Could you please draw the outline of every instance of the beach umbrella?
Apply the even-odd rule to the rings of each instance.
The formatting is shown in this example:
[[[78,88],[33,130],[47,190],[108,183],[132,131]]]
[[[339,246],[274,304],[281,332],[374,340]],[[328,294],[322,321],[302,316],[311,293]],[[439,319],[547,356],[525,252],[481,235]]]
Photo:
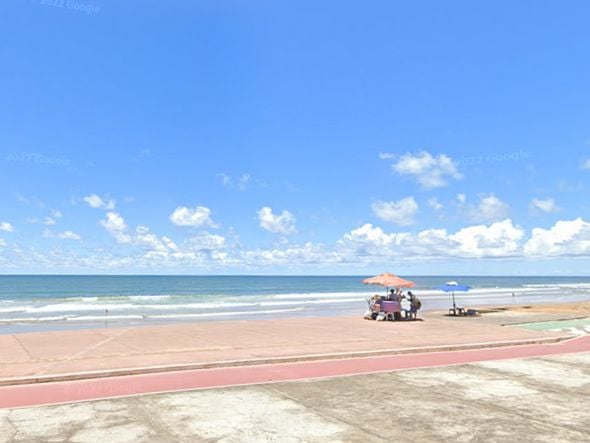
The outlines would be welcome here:
[[[391,273],[384,273],[376,276],[365,279],[363,281],[364,284],[376,285],[383,286],[387,288],[392,287],[400,287],[409,288],[414,287],[415,283],[411,281],[406,280]]]
[[[471,287],[466,285],[462,285],[455,281],[449,281],[442,285],[436,288],[445,292],[452,292],[453,308],[456,311],[455,295],[454,297],[455,292],[465,292],[470,291]]]

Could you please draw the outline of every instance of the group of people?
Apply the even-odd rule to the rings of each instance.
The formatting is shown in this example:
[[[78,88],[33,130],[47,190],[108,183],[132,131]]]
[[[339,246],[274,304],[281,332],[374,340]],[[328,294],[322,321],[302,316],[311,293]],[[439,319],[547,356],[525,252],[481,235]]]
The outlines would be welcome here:
[[[369,310],[364,318],[369,318],[379,320],[385,320],[391,314],[394,320],[402,320],[402,301],[407,300],[409,304],[409,309],[404,309],[405,315],[405,319],[416,319],[418,310],[421,308],[421,301],[410,290],[405,295],[400,287],[397,289],[391,289],[387,296],[380,296],[376,295],[369,299]],[[394,302],[395,306],[386,308],[384,302]]]

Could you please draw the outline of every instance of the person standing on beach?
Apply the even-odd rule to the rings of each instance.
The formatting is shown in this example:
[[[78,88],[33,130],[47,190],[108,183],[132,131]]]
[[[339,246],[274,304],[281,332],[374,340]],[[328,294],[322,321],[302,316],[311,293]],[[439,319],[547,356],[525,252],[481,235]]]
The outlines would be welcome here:
[[[409,314],[409,318],[416,318],[417,316],[417,312],[421,307],[421,302],[411,291],[407,291],[409,292],[405,298],[409,301],[410,305],[410,310],[406,312]]]
[[[403,298],[403,294],[401,288],[399,288],[394,292],[392,289],[393,299],[397,305],[398,310],[394,312],[394,320],[398,321],[401,320],[401,302]]]

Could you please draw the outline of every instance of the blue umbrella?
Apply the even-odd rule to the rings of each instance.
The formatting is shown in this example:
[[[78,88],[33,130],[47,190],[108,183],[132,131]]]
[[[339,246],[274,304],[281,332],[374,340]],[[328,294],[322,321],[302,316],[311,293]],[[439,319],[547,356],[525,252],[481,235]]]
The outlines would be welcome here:
[[[454,292],[468,292],[471,288],[470,286],[458,284],[456,281],[449,281],[443,285],[436,288],[445,292],[452,292],[453,305],[453,309],[456,313],[456,306]]]

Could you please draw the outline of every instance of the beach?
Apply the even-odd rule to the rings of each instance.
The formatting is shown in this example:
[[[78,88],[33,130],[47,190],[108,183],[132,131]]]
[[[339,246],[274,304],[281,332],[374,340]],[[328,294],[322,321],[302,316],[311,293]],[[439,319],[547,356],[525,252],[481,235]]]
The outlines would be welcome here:
[[[286,276],[280,277],[240,276],[0,276],[0,334],[57,330],[123,327],[231,320],[252,320],[318,317],[360,316],[367,307],[366,299],[375,294],[385,294],[385,288],[362,285],[363,276]],[[421,299],[423,312],[448,309],[452,296],[434,288],[448,280],[457,280],[473,287],[468,293],[455,293],[457,303],[477,307],[492,305],[549,304],[590,300],[590,277],[534,277],[416,276],[410,278],[417,283],[413,291]]]
[[[166,325],[134,326],[0,335],[0,347],[3,357],[0,367],[0,379],[9,385],[11,379],[30,378],[34,379],[72,374],[104,374],[135,373],[170,370],[323,359],[422,352],[453,349],[460,350],[502,344],[527,343],[571,337],[577,334],[590,332],[590,322],[582,323],[576,331],[569,327],[560,328],[558,322],[584,319],[590,307],[590,302],[560,304],[555,311],[545,305],[496,306],[485,310],[481,317],[449,317],[445,311],[435,311],[419,314],[420,321],[378,322],[362,319],[361,315],[354,316],[291,318],[182,323]],[[542,324],[546,321],[551,327],[529,328],[530,324]]]

